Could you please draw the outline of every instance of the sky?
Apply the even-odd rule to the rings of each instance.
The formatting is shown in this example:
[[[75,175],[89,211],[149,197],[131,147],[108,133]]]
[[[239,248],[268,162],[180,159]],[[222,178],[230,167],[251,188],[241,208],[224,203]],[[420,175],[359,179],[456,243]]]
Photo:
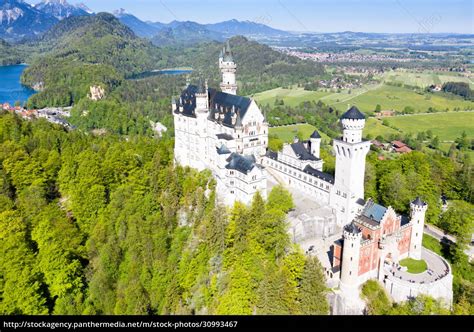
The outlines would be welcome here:
[[[166,23],[175,20],[184,21],[188,20],[200,23],[213,23],[231,19],[248,20],[268,25],[280,29],[291,31],[316,32],[339,32],[343,31],[374,32],[427,33],[453,32],[460,33],[474,33],[474,1],[470,0],[288,0],[68,0],[72,3],[83,2],[95,12],[104,11],[111,12],[116,9],[121,8],[143,20],[157,21]],[[37,0],[28,0],[32,3],[40,2]]]

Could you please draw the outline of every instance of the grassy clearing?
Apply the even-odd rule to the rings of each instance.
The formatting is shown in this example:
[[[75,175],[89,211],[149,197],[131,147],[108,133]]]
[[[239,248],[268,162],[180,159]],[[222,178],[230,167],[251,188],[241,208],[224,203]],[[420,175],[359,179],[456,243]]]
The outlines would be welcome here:
[[[253,95],[253,97],[259,104],[263,105],[267,104],[274,105],[276,99],[280,99],[284,101],[285,105],[292,106],[297,106],[301,103],[305,101],[316,101],[330,94],[329,92],[319,91],[307,91],[302,88],[285,89],[283,88],[278,88],[266,91]]]
[[[328,100],[330,105],[335,107],[340,110],[345,110],[348,103],[355,105],[363,112],[373,112],[379,103],[384,110],[391,109],[401,112],[406,106],[410,106],[414,108],[416,113],[420,113],[427,112],[430,107],[439,110],[452,110],[457,107],[461,109],[474,109],[474,103],[455,96],[451,96],[443,93],[418,93],[410,89],[393,86],[383,85],[372,90],[370,90],[353,98],[344,100],[339,102],[334,102],[334,96],[323,98],[323,101]]]
[[[429,235],[425,234],[424,233],[422,243],[423,247],[424,247],[432,251],[441,256],[442,256],[442,246],[440,242],[435,238]]]
[[[439,72],[439,73],[427,71],[421,73],[417,72],[412,72],[404,70],[397,70],[395,71],[386,72],[382,77],[384,82],[397,83],[425,88],[431,85],[441,85],[447,82],[464,82],[473,85],[472,81],[469,77],[463,76],[457,73],[447,73]]]
[[[402,266],[408,267],[407,268],[407,272],[413,274],[418,274],[423,272],[427,270],[427,263],[423,260],[415,260],[411,258],[407,258],[402,260],[398,263]]]
[[[405,133],[413,133],[415,134],[421,131],[431,130],[435,136],[439,136],[441,141],[452,141],[461,136],[462,132],[465,131],[469,138],[474,138],[474,112],[453,112],[449,113],[438,113],[414,115],[401,116],[385,118],[391,126],[393,126]]]
[[[366,125],[364,129],[364,134],[367,135],[371,135],[371,137],[375,139],[378,136],[386,137],[390,134],[394,134],[398,133],[397,131],[389,127],[383,125],[381,120],[379,120],[375,118],[371,118],[367,119]]]
[[[298,125],[293,125],[277,127],[273,127],[269,129],[269,135],[276,135],[278,138],[287,143],[292,142],[295,137],[300,133],[305,139],[309,139],[309,137],[317,128],[309,124],[296,124]],[[323,140],[330,141],[329,137],[320,131],[319,132]]]

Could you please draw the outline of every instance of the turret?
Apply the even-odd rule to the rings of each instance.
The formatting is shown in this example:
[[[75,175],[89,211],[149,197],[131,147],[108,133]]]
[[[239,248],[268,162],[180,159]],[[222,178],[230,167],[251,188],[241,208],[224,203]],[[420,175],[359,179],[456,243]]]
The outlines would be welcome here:
[[[358,143],[362,141],[362,132],[365,126],[365,115],[358,110],[357,107],[353,106],[341,117],[341,121],[343,128],[343,141],[351,143]]]
[[[321,137],[316,129],[310,137],[310,142],[311,154],[317,158],[320,159],[320,153]]]
[[[173,96],[172,99],[172,110],[174,113],[177,109],[177,105],[176,100]]]
[[[428,207],[427,203],[423,202],[418,196],[410,205],[410,214],[412,227],[410,243],[409,257],[417,260],[421,260],[421,254],[423,233],[424,229],[425,215]]]
[[[233,58],[232,51],[231,52],[229,41],[227,41],[226,46],[223,50],[220,55],[219,62],[219,67],[221,71],[222,75],[222,81],[220,85],[222,92],[223,92],[235,95],[237,94],[236,73],[237,66],[236,65]]]
[[[196,111],[199,112],[207,112],[209,108],[208,92],[207,81],[204,83],[201,79],[198,85],[198,89],[196,93]]]
[[[340,278],[341,288],[351,288],[358,287],[359,261],[361,244],[362,234],[361,230],[352,222],[344,227],[343,234],[343,246],[342,255],[341,276]]]

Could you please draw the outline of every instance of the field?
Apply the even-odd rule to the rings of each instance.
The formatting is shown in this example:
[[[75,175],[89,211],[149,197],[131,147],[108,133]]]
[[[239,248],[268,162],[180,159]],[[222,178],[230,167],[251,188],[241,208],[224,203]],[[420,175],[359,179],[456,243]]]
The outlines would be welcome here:
[[[398,70],[394,71],[387,72],[381,77],[385,82],[407,84],[405,85],[416,86],[423,88],[429,87],[431,85],[441,85],[447,82],[465,82],[471,84],[472,89],[474,86],[472,81],[469,77],[461,76],[460,74],[447,72],[442,72],[438,73],[434,72],[428,72],[428,71],[419,73],[417,72],[412,72],[404,70]]]
[[[416,113],[427,112],[430,107],[440,110],[452,110],[457,107],[463,109],[474,109],[474,103],[455,96],[451,96],[443,93],[426,93],[420,94],[412,90],[406,88],[383,85],[352,98],[344,100],[340,102],[330,102],[329,104],[340,110],[346,109],[348,103],[355,105],[363,112],[373,112],[377,104],[380,104],[383,110],[391,110],[402,111],[406,106],[410,106],[414,108]],[[324,97],[321,101],[325,102]],[[335,97],[331,96],[331,100]],[[330,98],[326,97],[327,101]]]
[[[465,131],[469,139],[474,138],[474,112],[452,112],[450,113],[438,113],[403,116],[391,117],[385,118],[391,126],[393,126],[405,133],[417,133],[421,131],[431,130],[435,136],[439,136],[440,141],[452,141],[461,136],[462,132]]]
[[[455,108],[474,110],[474,102],[467,101],[459,97],[441,93],[419,93],[407,88],[379,84],[377,85],[369,85],[362,88],[351,90],[351,94],[347,89],[340,92],[312,91],[306,91],[301,88],[287,89],[279,88],[270,90],[256,94],[252,97],[260,104],[263,105],[268,104],[273,107],[276,99],[280,99],[284,101],[285,105],[296,106],[305,101],[321,101],[342,111],[346,110],[349,105],[355,105],[362,111],[371,114],[379,103],[384,110],[391,110],[402,111],[406,106],[410,106],[414,108],[416,113],[422,113],[427,112],[430,107],[439,110],[452,110]]]
[[[269,129],[269,135],[276,135],[277,137],[285,142],[292,142],[295,137],[300,132],[304,138],[308,138],[317,128],[309,124],[300,124],[296,125],[293,125],[277,127],[273,127]],[[329,137],[323,133],[319,131],[320,135],[321,135],[322,139],[328,142],[331,141]]]
[[[307,91],[302,88],[287,89],[279,88],[266,91],[253,95],[253,97],[259,104],[263,105],[268,104],[271,106],[273,106],[276,99],[280,99],[284,101],[285,105],[294,106],[298,106],[301,102],[308,101],[316,101],[330,94],[329,92],[315,91]]]
[[[395,134],[398,132],[397,131],[389,127],[383,125],[381,120],[380,120],[373,118],[369,118],[366,123],[365,130],[364,128],[364,133],[365,135],[369,135],[369,134],[374,138],[380,135],[381,136],[383,137],[390,134]]]

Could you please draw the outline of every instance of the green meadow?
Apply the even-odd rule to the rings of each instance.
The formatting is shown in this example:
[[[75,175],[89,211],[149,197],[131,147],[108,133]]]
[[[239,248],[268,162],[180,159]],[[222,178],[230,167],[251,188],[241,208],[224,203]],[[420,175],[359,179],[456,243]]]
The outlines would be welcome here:
[[[474,138],[474,112],[452,112],[450,113],[442,113],[402,116],[386,118],[390,125],[400,129],[401,130],[406,133],[416,133],[422,131],[431,130],[435,136],[439,136],[441,141],[452,141],[461,136],[462,132],[465,131],[469,138]]]
[[[441,93],[418,93],[410,89],[400,87],[385,85],[375,88],[352,98],[346,99],[342,102],[328,103],[340,110],[346,109],[348,103],[355,105],[363,112],[373,112],[379,103],[383,110],[391,110],[402,111],[407,106],[413,107],[416,113],[422,113],[427,112],[430,107],[439,110],[453,110],[454,108],[467,109],[474,109],[474,103],[463,99],[459,97]]]
[[[291,89],[278,88],[269,90],[253,95],[253,97],[259,104],[264,105],[269,104],[267,105],[273,106],[277,98],[284,101],[285,105],[294,106],[298,106],[301,102],[308,101],[317,101],[323,97],[331,94],[330,92],[318,91],[307,91],[302,88],[293,88]]]
[[[431,85],[441,85],[447,82],[464,82],[470,84],[472,89],[473,85],[473,81],[468,77],[462,75],[458,73],[446,72],[433,72],[429,71],[419,72],[414,72],[403,70],[397,70],[384,73],[382,76],[383,81],[393,83],[399,84],[403,84],[425,88]]]
[[[273,127],[269,129],[269,135],[276,135],[280,139],[285,142],[292,142],[295,137],[300,133],[307,140],[310,136],[317,128],[309,124],[295,124],[297,125],[292,125],[277,127]],[[318,130],[323,140],[329,142],[330,138],[322,132]]]
[[[346,90],[339,92],[315,91],[306,91],[302,88],[285,89],[279,88],[270,90],[256,94],[252,97],[260,104],[263,105],[267,104],[273,107],[276,99],[284,100],[285,105],[296,106],[305,101],[321,101],[341,111],[345,110],[351,105],[356,105],[361,111],[372,114],[379,103],[383,110],[395,110],[401,112],[407,106],[413,107],[416,113],[425,113],[431,108],[444,111],[448,110],[452,111],[456,108],[463,110],[467,109],[474,110],[474,102],[465,100],[459,97],[453,95],[442,93],[419,93],[408,88],[379,84],[377,85],[369,85],[358,89],[354,89],[350,91]]]

